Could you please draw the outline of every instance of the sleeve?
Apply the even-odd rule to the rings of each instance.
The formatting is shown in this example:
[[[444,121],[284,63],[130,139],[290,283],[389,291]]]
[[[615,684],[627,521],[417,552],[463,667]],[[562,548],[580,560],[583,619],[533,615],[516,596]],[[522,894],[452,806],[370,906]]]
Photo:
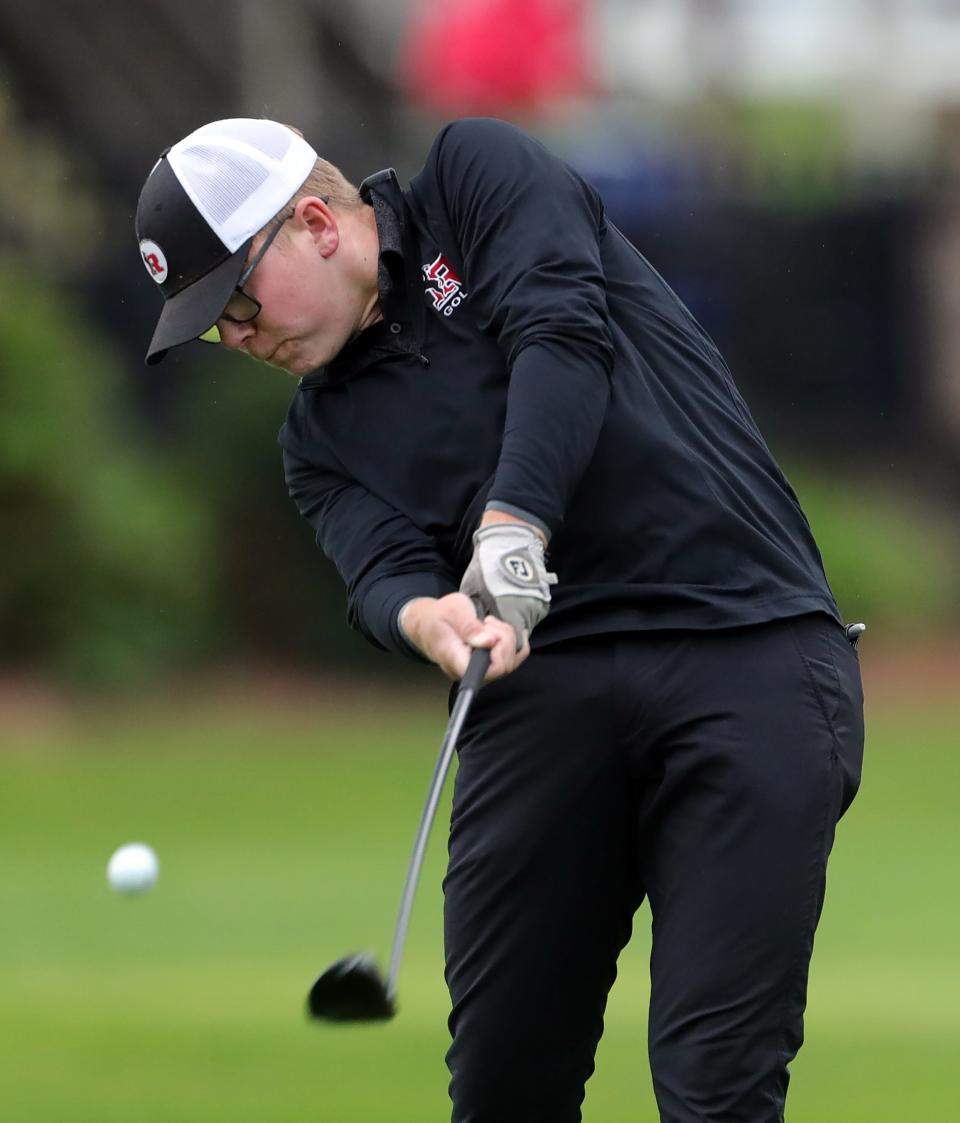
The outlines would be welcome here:
[[[437,170],[441,189],[462,256],[468,300],[481,329],[496,336],[511,369],[502,451],[489,497],[491,507],[532,513],[551,533],[561,521],[568,502],[594,452],[609,398],[614,349],[608,315],[599,241],[605,228],[602,204],[594,191],[570,168],[533,139],[503,122],[478,119],[449,124],[437,140]]]
[[[426,661],[401,633],[397,618],[402,605],[416,596],[440,597],[457,590],[456,576],[439,555],[433,541],[402,514],[357,483],[309,463],[284,449],[283,458],[287,487],[298,508],[315,530],[317,544],[334,563],[347,588],[348,622],[377,647]]]

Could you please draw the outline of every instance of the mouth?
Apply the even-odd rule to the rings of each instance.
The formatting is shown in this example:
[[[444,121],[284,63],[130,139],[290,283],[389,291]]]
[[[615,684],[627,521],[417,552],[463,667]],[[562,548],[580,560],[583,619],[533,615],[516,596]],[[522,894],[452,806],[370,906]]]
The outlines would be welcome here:
[[[269,364],[273,361],[274,357],[282,346],[285,341],[281,341],[271,351],[259,353],[252,350],[248,350],[248,354],[255,360]]]

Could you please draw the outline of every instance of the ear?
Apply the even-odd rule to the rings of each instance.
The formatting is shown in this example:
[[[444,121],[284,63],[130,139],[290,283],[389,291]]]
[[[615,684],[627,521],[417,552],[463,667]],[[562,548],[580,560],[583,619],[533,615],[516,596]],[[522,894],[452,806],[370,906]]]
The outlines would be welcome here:
[[[294,226],[306,230],[311,238],[318,253],[325,258],[332,256],[339,246],[340,236],[339,228],[335,215],[326,202],[318,196],[309,196],[299,200],[296,205],[293,217]]]

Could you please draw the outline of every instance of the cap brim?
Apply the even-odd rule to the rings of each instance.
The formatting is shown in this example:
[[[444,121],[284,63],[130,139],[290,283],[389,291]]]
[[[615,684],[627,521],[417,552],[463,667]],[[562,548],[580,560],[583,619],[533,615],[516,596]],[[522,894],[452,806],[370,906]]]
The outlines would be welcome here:
[[[192,284],[166,299],[145,358],[147,365],[153,365],[161,361],[169,349],[195,339],[214,325],[228,302],[243,269],[252,237],[229,257]]]

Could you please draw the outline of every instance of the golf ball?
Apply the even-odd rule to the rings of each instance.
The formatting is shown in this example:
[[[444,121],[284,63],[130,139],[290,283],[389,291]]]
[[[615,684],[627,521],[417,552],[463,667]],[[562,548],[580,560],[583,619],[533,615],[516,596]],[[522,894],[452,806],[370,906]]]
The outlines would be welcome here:
[[[155,852],[148,844],[136,842],[123,845],[112,854],[107,867],[107,879],[112,889],[122,894],[135,894],[145,892],[155,884],[159,873],[159,863]]]

